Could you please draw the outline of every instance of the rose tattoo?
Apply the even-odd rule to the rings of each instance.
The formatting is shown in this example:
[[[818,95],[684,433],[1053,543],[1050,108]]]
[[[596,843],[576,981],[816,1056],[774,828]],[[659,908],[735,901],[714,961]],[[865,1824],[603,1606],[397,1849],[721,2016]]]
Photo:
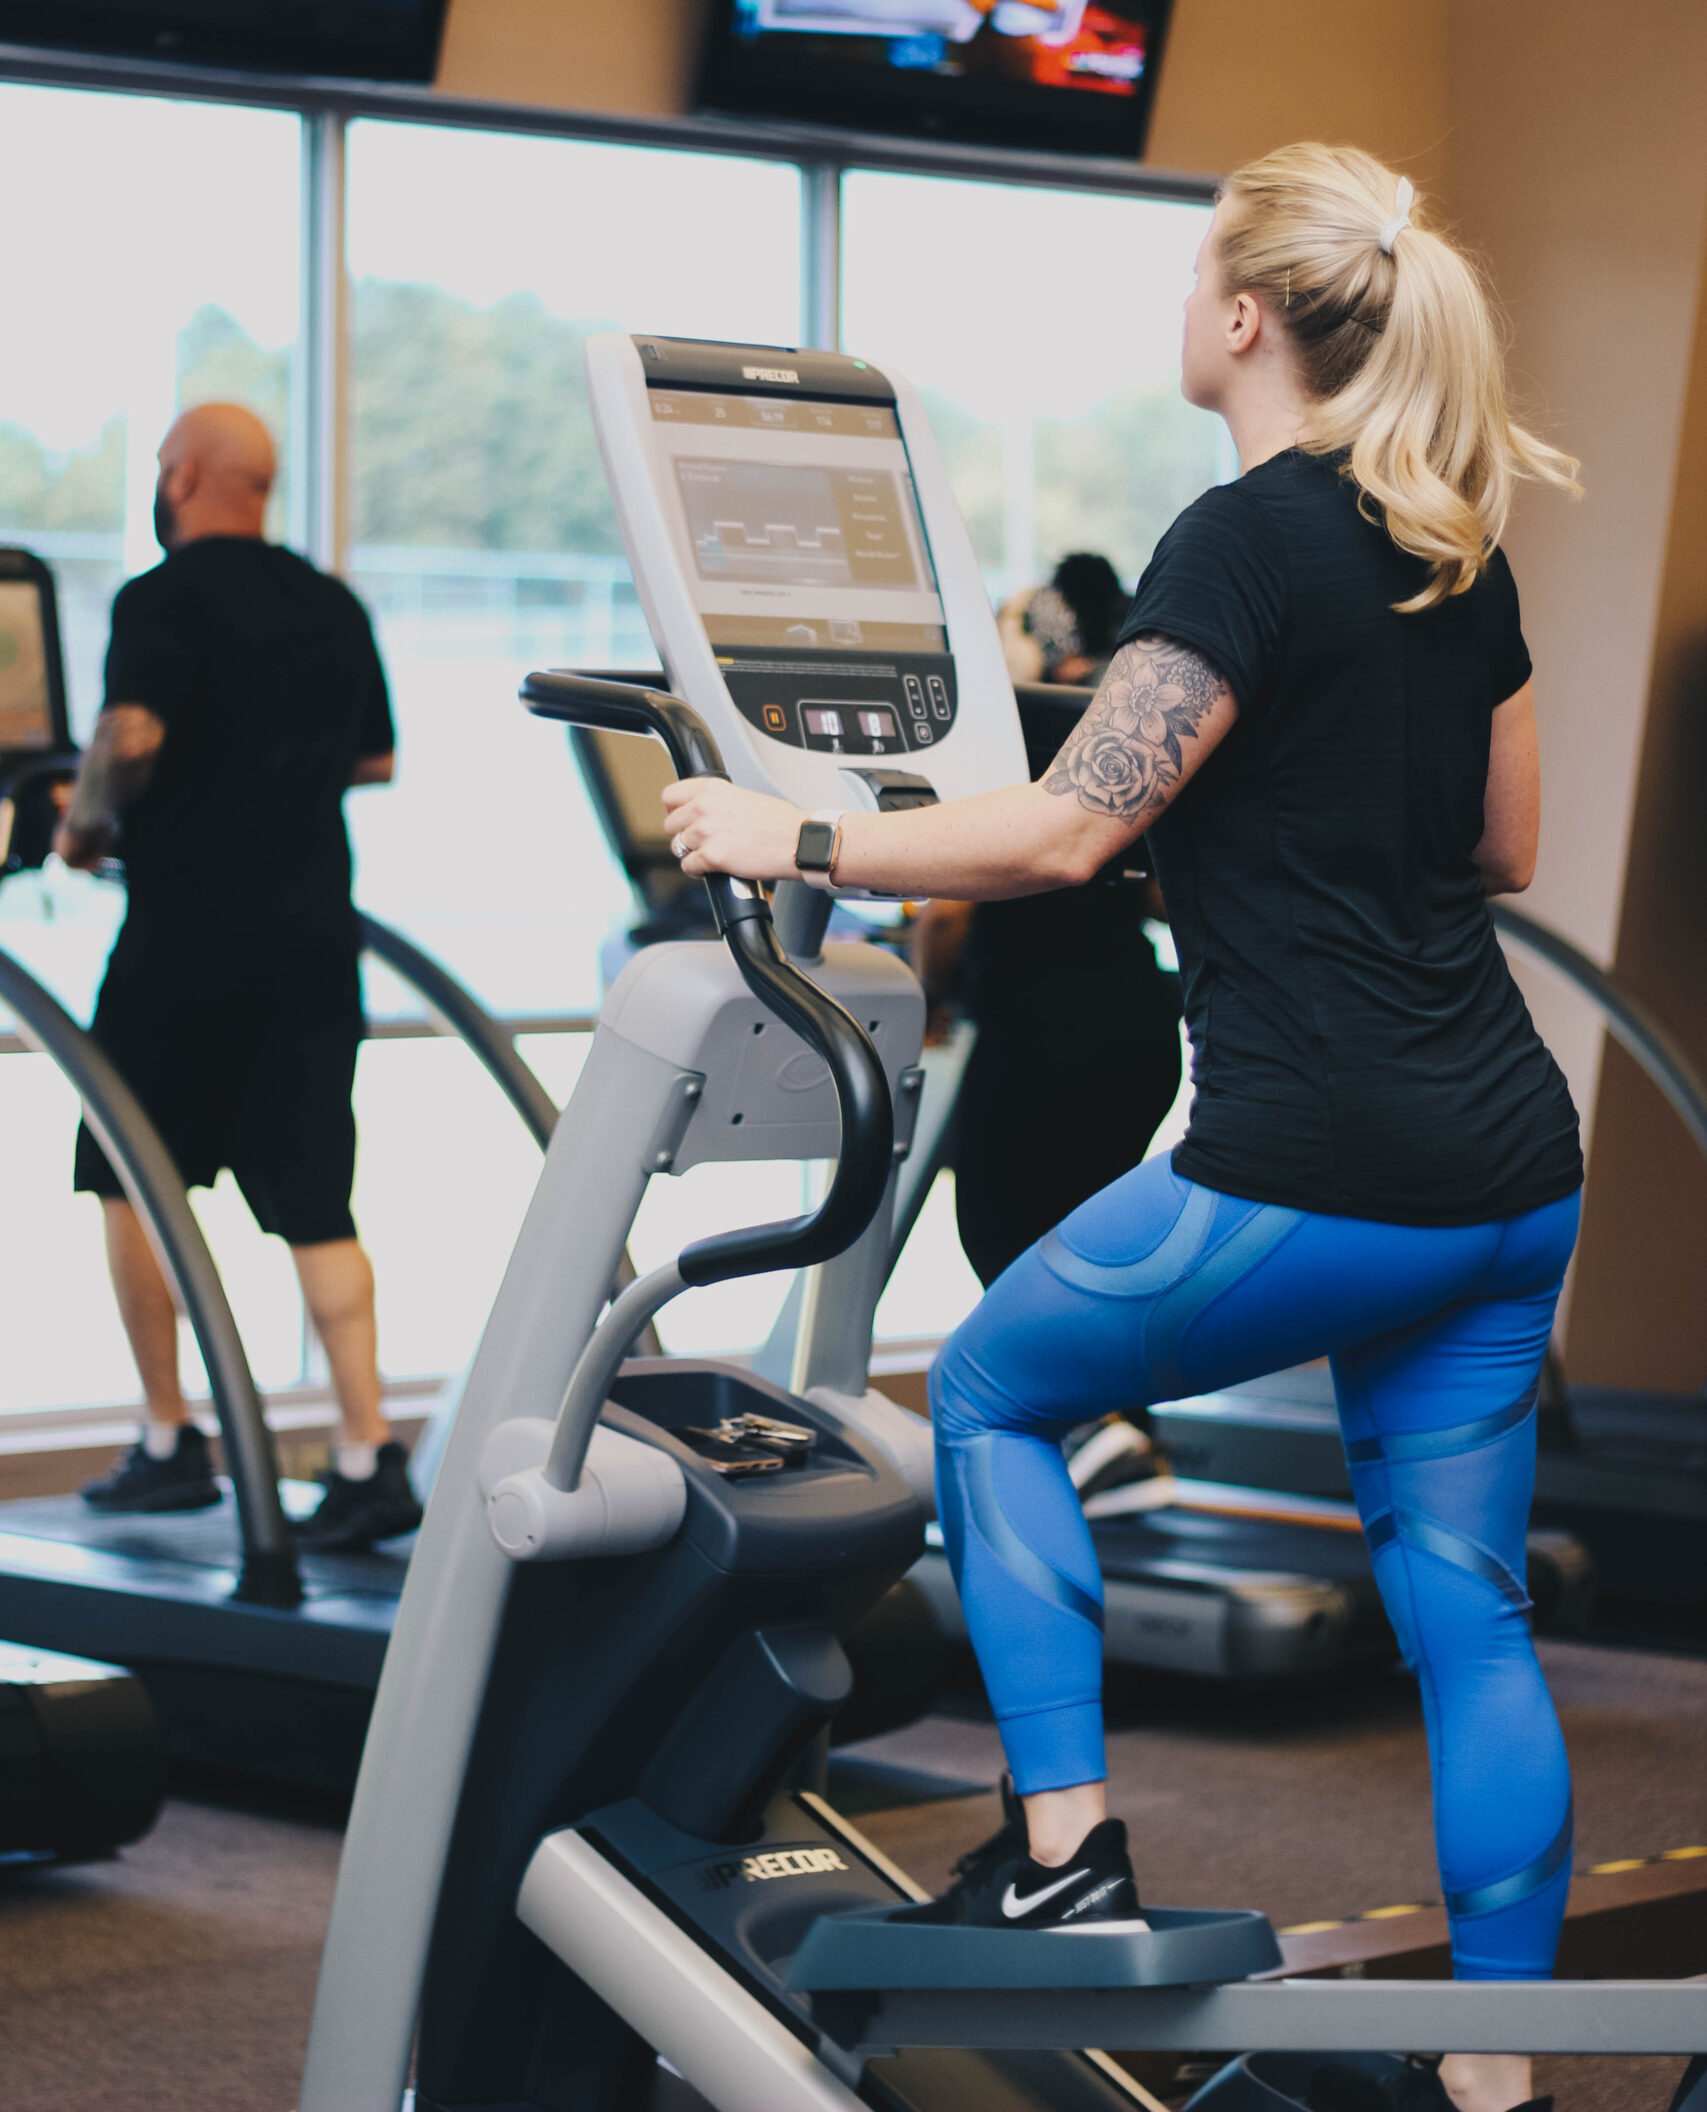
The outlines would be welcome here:
[[[1190,738],[1227,687],[1219,673],[1195,652],[1153,634],[1129,642],[1116,654],[1097,698],[1060,753],[1044,785],[1049,794],[1074,795],[1086,810],[1129,822],[1163,806],[1185,770],[1181,741]]]

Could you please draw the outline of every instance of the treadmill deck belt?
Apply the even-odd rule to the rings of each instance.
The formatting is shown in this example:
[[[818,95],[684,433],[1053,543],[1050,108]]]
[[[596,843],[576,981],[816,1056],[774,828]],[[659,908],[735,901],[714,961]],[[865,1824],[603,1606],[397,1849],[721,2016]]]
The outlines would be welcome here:
[[[94,1511],[77,1496],[32,1498],[0,1503],[0,1535],[50,1542],[151,1567],[217,1573],[229,1591],[239,1565],[237,1517],[227,1484],[225,1500],[204,1510],[159,1514],[111,1514]],[[394,1602],[400,1594],[413,1534],[364,1553],[303,1553],[299,1558],[305,1597],[310,1601],[357,1595]],[[287,1515],[300,1516],[310,1509],[318,1490],[314,1484],[281,1483]]]

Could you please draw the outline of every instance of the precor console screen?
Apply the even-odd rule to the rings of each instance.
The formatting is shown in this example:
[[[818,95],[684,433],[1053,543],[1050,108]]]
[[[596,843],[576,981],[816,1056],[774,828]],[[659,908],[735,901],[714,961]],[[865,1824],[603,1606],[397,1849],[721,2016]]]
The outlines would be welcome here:
[[[653,387],[648,393],[682,565],[710,640],[719,649],[941,654],[947,647],[945,619],[898,423],[889,406]]]
[[[0,580],[0,753],[51,749],[54,745],[54,731],[40,593],[33,580]]]

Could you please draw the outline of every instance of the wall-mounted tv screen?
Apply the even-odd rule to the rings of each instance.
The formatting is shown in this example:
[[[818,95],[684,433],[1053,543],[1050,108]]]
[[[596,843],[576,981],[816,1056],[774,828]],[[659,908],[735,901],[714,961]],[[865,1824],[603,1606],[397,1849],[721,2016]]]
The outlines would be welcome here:
[[[701,75],[702,108],[920,135],[967,143],[1133,157],[1142,152],[1170,0],[850,0],[714,0]]]
[[[448,0],[0,0],[0,43],[49,47],[61,51],[123,55],[212,68],[380,80],[430,82],[435,74]]]

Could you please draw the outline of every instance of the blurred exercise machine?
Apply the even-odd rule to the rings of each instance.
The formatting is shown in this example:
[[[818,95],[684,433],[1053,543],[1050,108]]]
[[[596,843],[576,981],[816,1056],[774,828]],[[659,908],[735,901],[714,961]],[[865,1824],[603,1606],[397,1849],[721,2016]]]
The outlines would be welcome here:
[[[101,1856],[138,1839],[152,1827],[165,1795],[165,1757],[156,1716],[140,1679],[117,1667],[0,1641],[0,1869],[9,1863]]]

